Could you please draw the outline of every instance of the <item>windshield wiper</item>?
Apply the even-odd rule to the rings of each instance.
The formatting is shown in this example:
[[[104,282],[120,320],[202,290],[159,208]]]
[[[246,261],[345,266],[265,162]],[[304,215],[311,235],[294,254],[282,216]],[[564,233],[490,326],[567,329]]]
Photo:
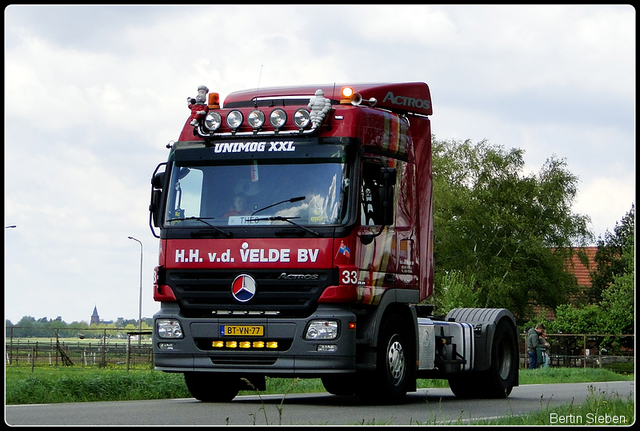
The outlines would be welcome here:
[[[199,221],[203,223],[212,228],[218,232],[228,237],[232,237],[233,235],[232,233],[226,232],[223,230],[213,225],[206,221],[207,220],[212,220],[215,218],[211,217],[205,218],[197,217],[191,216],[193,217],[181,218],[177,218],[166,220],[166,222],[181,221],[192,220]]]
[[[292,219],[297,219],[301,217],[294,217],[272,216],[269,217],[260,217],[254,218],[251,220],[260,221],[266,220],[269,221],[285,221],[312,234],[318,236],[323,236],[318,232],[314,231],[304,226],[292,221]]]
[[[289,202],[292,203],[300,201],[306,199],[306,196],[299,196],[301,197],[296,197],[278,202],[267,206],[262,208],[255,211],[251,214],[252,216],[260,212],[272,207],[285,203]]]

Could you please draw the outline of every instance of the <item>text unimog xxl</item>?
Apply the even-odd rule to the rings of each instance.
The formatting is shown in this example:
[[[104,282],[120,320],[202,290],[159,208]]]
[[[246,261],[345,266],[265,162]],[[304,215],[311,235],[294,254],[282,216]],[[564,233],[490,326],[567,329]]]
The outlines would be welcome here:
[[[519,358],[515,320],[507,309],[454,309],[441,321],[432,316],[432,307],[418,305],[433,292],[433,229],[430,119],[432,112],[430,92],[426,83],[327,85],[260,89],[231,93],[220,107],[217,95],[201,85],[198,99],[189,101],[193,112],[168,157],[153,173],[150,212],[155,236],[159,227],[160,253],[154,284],[154,297],[162,306],[154,316],[153,345],[155,369],[183,373],[192,396],[203,401],[229,401],[249,382],[263,390],[266,376],[320,378],[330,394],[356,394],[370,402],[397,402],[416,387],[416,378],[447,378],[456,396],[505,398],[518,383]]]

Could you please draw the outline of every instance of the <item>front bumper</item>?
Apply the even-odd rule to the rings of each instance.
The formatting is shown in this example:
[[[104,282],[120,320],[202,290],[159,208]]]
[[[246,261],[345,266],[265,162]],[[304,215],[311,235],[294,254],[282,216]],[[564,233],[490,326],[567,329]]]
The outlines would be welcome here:
[[[320,304],[315,313],[307,318],[247,317],[184,318],[176,307],[163,307],[154,317],[154,322],[158,319],[175,319],[180,321],[185,336],[180,339],[165,339],[159,338],[155,329],[153,336],[154,365],[157,370],[172,372],[206,372],[273,375],[274,376],[293,376],[350,373],[355,371],[356,331],[348,324],[356,322],[355,315],[350,311],[334,305]],[[323,319],[339,321],[339,330],[337,338],[330,340],[305,340],[304,337],[309,321]],[[264,330],[263,336],[225,336],[220,334],[221,325],[262,326]],[[253,347],[253,341],[277,341],[278,348],[254,347],[241,348],[239,343],[249,341]],[[215,342],[238,341],[236,347],[214,347]]]

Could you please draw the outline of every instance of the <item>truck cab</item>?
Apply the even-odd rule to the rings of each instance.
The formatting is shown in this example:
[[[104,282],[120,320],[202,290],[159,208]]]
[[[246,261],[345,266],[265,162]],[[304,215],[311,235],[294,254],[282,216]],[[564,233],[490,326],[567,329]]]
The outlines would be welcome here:
[[[483,344],[498,325],[506,329],[508,365],[513,365],[511,338],[515,339],[515,325],[509,311],[464,324],[434,324],[429,307],[418,306],[433,290],[433,242],[430,130],[431,96],[425,83],[392,84],[322,85],[248,90],[230,94],[221,107],[217,93],[209,93],[207,103],[195,106],[166,162],[157,167],[152,179],[150,226],[160,242],[159,264],[154,271],[154,299],[162,305],[154,317],[154,363],[157,370],[183,373],[191,394],[202,401],[227,401],[245,387],[264,389],[265,377],[320,377],[329,392],[340,394],[354,393],[373,401],[396,401],[414,389],[417,375],[432,375],[446,378],[474,369],[473,346]],[[508,393],[517,381],[517,366],[503,374]],[[433,348],[436,342],[448,345],[454,349]],[[490,360],[478,366],[490,369]]]

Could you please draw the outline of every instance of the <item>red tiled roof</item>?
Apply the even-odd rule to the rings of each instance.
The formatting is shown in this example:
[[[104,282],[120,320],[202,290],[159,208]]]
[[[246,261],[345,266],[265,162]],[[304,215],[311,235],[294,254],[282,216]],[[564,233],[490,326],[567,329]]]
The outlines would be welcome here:
[[[582,247],[577,249],[576,251],[585,253],[588,259],[588,267],[581,262],[579,256],[575,253],[567,264],[567,271],[573,273],[576,277],[578,286],[584,289],[592,286],[591,285],[590,272],[594,271],[596,267],[595,260],[595,255],[598,248],[594,246],[592,247]],[[534,315],[538,315],[542,311],[544,311],[547,319],[551,320],[555,319],[555,311],[539,305],[534,305]]]
[[[582,287],[591,287],[591,281],[589,273],[595,270],[595,255],[598,247],[593,247],[584,247],[577,250],[579,252],[584,252],[588,259],[589,267],[585,266],[580,260],[577,254],[574,254],[571,260],[567,265],[567,269],[569,272],[573,272],[576,277],[578,285]]]

